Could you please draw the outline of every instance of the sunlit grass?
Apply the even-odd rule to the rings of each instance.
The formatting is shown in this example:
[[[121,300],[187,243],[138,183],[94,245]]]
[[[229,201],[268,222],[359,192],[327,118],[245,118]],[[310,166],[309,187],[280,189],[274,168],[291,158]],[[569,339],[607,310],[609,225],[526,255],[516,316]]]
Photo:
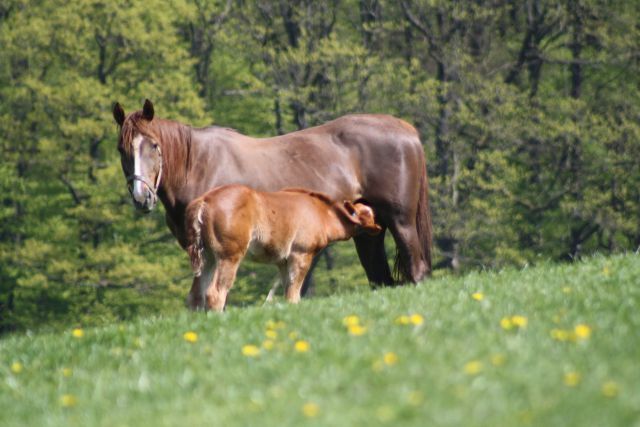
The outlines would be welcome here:
[[[626,426],[640,423],[640,261],[637,255],[606,258],[597,257],[575,265],[545,265],[520,271],[510,270],[499,273],[473,273],[463,277],[432,280],[416,286],[306,300],[297,306],[278,304],[262,307],[232,308],[223,315],[184,312],[176,316],[148,318],[96,329],[71,325],[66,332],[6,337],[0,343],[0,426],[26,425],[131,426],[164,425],[434,425],[463,426],[488,425]]]

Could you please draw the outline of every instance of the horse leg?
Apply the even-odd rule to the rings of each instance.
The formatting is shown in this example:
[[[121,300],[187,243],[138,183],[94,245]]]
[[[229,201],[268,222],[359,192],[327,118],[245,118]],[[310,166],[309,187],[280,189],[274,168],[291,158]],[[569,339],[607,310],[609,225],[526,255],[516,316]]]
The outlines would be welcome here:
[[[319,262],[321,257],[325,252],[328,248],[326,247],[320,251],[316,256],[314,256],[308,273],[305,277],[302,285],[301,292],[301,296],[307,296],[307,293],[311,291],[312,295],[314,291],[312,286],[313,278],[313,273]]]
[[[384,244],[385,229],[382,232],[375,236],[364,234],[354,237],[357,252],[361,263],[366,273],[369,282],[373,285],[382,285],[387,286],[395,284],[388,264]]]
[[[241,258],[225,258],[218,260],[214,279],[206,292],[206,297],[207,307],[211,310],[222,312],[224,309],[226,302],[227,294],[233,285],[240,262]]]
[[[201,278],[198,276],[194,276],[191,289],[187,297],[186,303],[188,308],[194,311],[200,310],[204,310],[205,306],[204,301],[203,294],[200,287],[200,282]]]
[[[210,288],[214,287],[214,285],[217,279],[218,270],[215,260],[207,257],[204,261],[200,276],[195,278],[189,295],[187,299],[188,303],[194,302],[195,308],[205,310],[208,308],[206,295],[210,292]]]
[[[313,254],[292,254],[287,260],[287,279],[288,281],[286,291],[286,298],[289,303],[298,303],[300,300],[302,287],[304,279],[308,272],[312,263],[313,258]]]
[[[428,267],[422,255],[422,245],[420,241],[414,221],[402,221],[398,219],[391,220],[390,230],[395,240],[397,251],[396,268],[400,276],[400,281],[409,281],[413,283],[417,283],[424,278],[428,271]]]

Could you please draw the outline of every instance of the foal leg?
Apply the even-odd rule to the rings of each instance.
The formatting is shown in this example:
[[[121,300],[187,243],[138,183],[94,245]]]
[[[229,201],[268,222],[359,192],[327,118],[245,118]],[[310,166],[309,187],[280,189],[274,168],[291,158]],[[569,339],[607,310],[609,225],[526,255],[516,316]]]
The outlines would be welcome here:
[[[287,260],[287,273],[288,285],[286,289],[286,299],[291,303],[297,303],[300,301],[302,285],[305,277],[312,263],[313,258],[313,254],[292,254]]]
[[[384,244],[385,229],[376,236],[372,236],[365,234],[355,236],[354,240],[360,261],[365,271],[370,284],[374,285],[380,285],[389,286],[394,284],[391,272],[387,260]]]
[[[270,290],[266,299],[265,304],[271,302],[273,299],[278,288],[282,281],[282,279],[280,278],[276,278],[278,279],[274,280]]]
[[[225,306],[228,292],[233,285],[240,262],[240,257],[236,258],[225,258],[218,260],[213,282],[208,288],[206,292],[206,300],[208,309],[216,311],[222,312]]]

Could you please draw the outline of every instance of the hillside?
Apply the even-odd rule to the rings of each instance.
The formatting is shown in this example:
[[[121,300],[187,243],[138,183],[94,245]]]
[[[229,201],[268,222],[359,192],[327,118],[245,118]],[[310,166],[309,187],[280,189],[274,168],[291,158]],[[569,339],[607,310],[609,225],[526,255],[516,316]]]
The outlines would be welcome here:
[[[0,425],[66,426],[273,425],[535,425],[626,426],[640,423],[640,309],[640,261],[637,254],[607,258],[596,257],[571,265],[546,264],[522,270],[474,273],[458,278],[435,279],[416,286],[306,300],[298,306],[279,304],[265,307],[233,308],[223,315],[184,312],[174,317],[155,317],[93,329],[70,329],[65,332],[10,336],[0,340]]]
[[[597,253],[608,255],[636,250],[640,244],[640,53],[640,8],[637,1],[597,1],[525,0],[463,1],[299,0],[239,1],[147,0],[143,2],[88,0],[2,0],[0,10],[0,335],[30,330],[59,329],[77,324],[99,326],[142,316],[179,314],[192,277],[187,259],[167,227],[162,206],[145,216],[133,208],[118,147],[119,130],[112,113],[116,101],[129,113],[142,109],[145,98],[153,102],[156,119],[169,119],[196,127],[219,125],[256,137],[271,137],[316,126],[352,113],[390,114],[409,122],[420,134],[428,169],[435,272],[441,273],[537,264],[541,258],[563,262]],[[351,242],[343,255],[337,250],[319,265],[336,263],[329,273],[317,274],[317,296],[359,285],[364,277]],[[241,271],[233,305],[252,305],[277,273],[250,266]],[[387,180],[391,165],[399,161],[390,155],[378,165],[381,180]],[[229,160],[223,156],[211,160],[206,170],[224,170]],[[246,176],[259,176],[252,166]]]

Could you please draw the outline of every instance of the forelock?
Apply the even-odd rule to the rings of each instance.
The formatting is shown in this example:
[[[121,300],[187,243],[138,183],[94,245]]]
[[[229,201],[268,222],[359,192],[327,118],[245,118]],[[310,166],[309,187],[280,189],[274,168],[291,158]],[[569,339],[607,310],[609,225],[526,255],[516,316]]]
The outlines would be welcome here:
[[[148,134],[148,121],[143,118],[141,111],[137,111],[130,114],[125,120],[122,126],[119,139],[119,144],[127,154],[132,154],[133,150],[133,139],[139,134]]]

